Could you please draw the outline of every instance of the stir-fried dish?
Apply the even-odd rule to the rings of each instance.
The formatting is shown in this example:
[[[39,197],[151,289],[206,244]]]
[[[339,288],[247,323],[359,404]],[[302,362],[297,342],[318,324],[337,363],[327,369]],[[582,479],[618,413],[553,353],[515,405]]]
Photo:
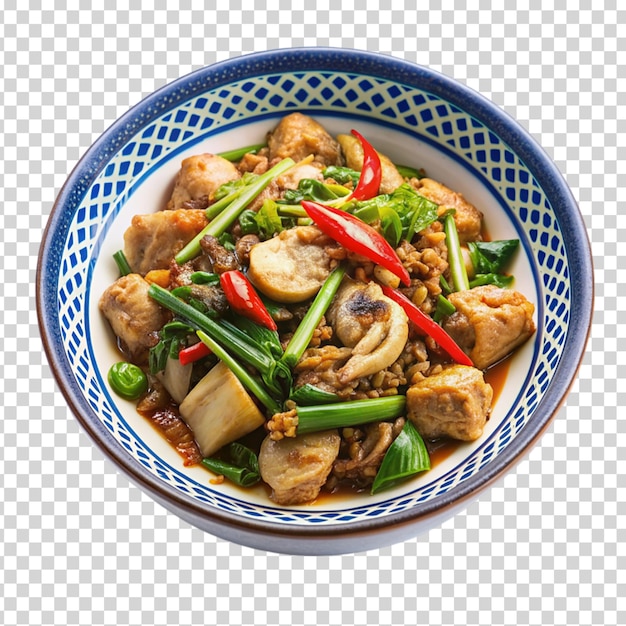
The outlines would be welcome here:
[[[481,437],[491,412],[494,394],[484,372],[511,354],[535,332],[533,303],[515,289],[507,267],[518,249],[518,240],[486,241],[482,212],[462,196],[416,169],[395,163],[375,149],[356,129],[334,138],[313,118],[294,112],[282,118],[263,143],[222,154],[199,154],[183,160],[167,205],[133,217],[116,260],[121,276],[102,294],[99,305],[114,334],[124,359],[112,366],[107,379],[115,392],[137,403],[137,412],[153,423],[180,454],[184,465],[204,465],[213,485],[227,479],[245,487],[264,481],[273,501],[282,505],[304,504],[344,486],[374,494],[430,469],[432,442],[444,440],[472,441]]]

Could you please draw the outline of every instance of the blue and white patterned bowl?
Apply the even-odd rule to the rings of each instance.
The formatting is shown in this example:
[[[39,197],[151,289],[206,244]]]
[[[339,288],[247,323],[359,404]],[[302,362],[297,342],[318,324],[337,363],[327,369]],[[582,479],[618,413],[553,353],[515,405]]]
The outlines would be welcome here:
[[[360,551],[400,541],[425,531],[457,512],[516,463],[537,440],[559,408],[575,376],[586,345],[592,310],[592,266],[586,231],[576,203],[555,166],[531,137],[500,109],[471,90],[431,70],[379,54],[339,49],[287,49],[243,56],[196,71],[155,92],[123,116],[86,153],[59,194],[42,243],[38,274],[38,312],[46,352],[62,391],[85,431],[131,480],[179,517],[217,536],[256,548],[300,554],[321,554]],[[258,142],[283,114],[298,110],[318,118],[333,134],[357,127],[377,148],[400,163],[426,168],[428,175],[461,192],[483,211],[492,238],[520,237],[522,244],[514,269],[517,288],[536,304],[537,334],[516,354],[483,438],[463,446],[425,475],[381,495],[321,499],[314,505],[286,508],[273,505],[264,490],[246,491],[226,485],[210,485],[205,469],[183,467],[181,459],[135,411],[133,405],[112,395],[105,381],[108,368],[118,357],[96,305],[100,294],[118,275],[110,256],[121,247],[123,234],[133,214],[150,212],[162,207],[182,158],[201,151],[218,152]]]

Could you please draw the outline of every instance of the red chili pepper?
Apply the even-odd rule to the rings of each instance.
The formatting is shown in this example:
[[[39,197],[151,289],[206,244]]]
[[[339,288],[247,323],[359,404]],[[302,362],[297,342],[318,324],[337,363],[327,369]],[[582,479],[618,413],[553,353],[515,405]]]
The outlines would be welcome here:
[[[271,330],[277,330],[277,326],[264,304],[252,285],[244,274],[237,270],[232,270],[224,272],[220,276],[220,283],[230,307],[236,312]]]
[[[360,177],[357,186],[350,196],[357,201],[366,200],[378,195],[382,177],[382,168],[380,158],[378,154],[371,144],[356,130],[351,130],[352,134],[360,141],[363,151],[363,164]]]
[[[408,286],[410,282],[409,274],[392,247],[381,234],[377,232],[374,228],[348,213],[336,208],[309,201],[302,201],[302,205],[307,213],[324,233],[334,239],[348,250],[366,257],[385,268],[397,276]]]
[[[469,357],[440,325],[427,315],[402,293],[385,285],[381,285],[382,290],[385,295],[400,305],[405,311],[410,320],[423,332],[428,335],[456,362],[463,365],[473,366],[473,363]]]
[[[199,342],[180,350],[178,356],[180,364],[184,366],[199,360],[211,354],[211,350],[203,342]]]

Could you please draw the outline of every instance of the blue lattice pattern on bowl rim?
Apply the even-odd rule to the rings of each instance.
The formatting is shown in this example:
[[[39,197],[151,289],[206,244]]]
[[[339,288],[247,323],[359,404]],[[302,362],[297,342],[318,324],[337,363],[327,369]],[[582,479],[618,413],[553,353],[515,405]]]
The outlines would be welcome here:
[[[536,182],[541,170],[522,161],[502,137],[509,134],[508,122],[498,119],[489,128],[473,111],[481,112],[484,104],[426,71],[416,86],[413,67],[390,59],[381,61],[373,55],[349,59],[348,52],[329,51],[321,69],[308,69],[324,57],[324,52],[301,53],[298,71],[282,72],[282,65],[294,58],[277,54],[251,58],[248,64],[228,65],[168,87],[141,106],[124,126],[119,125],[93,158],[86,160],[66,200],[64,240],[57,239],[49,255],[58,268],[58,288],[55,299],[48,293],[47,305],[56,307],[62,352],[84,399],[112,437],[144,468],[192,499],[252,520],[278,521],[290,525],[308,524],[319,525],[364,521],[401,514],[436,499],[468,488],[476,474],[488,468],[495,458],[509,455],[510,444],[527,425],[549,388],[562,356],[570,322],[571,271],[559,221],[544,186]],[[207,484],[200,484],[154,455],[120,413],[109,394],[88,340],[89,320],[90,280],[102,242],[121,208],[153,171],[182,152],[214,135],[266,118],[275,118],[294,109],[321,117],[330,115],[374,122],[405,133],[437,148],[481,177],[481,183],[491,189],[517,230],[530,259],[537,284],[538,331],[531,370],[511,411],[470,456],[449,472],[398,498],[358,504],[341,510],[318,508],[286,510],[274,506],[253,504],[221,493]]]

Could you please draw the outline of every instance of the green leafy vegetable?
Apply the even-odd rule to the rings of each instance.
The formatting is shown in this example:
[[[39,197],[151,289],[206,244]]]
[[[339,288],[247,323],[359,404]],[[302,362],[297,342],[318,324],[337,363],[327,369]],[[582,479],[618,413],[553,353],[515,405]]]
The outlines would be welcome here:
[[[246,209],[240,214],[239,219],[239,224],[243,235],[252,234],[259,234],[259,228],[256,220],[257,212],[250,209]]]
[[[270,239],[273,235],[282,231],[283,229],[283,224],[278,212],[278,204],[273,200],[268,198],[263,203],[261,208],[256,215],[256,222],[258,230],[258,234],[264,239]]]
[[[258,175],[246,171],[240,178],[226,182],[219,186],[214,194],[214,199],[219,200],[229,195],[238,190],[240,190],[258,178]]]
[[[301,406],[337,403],[339,399],[337,395],[331,392],[325,391],[311,384],[307,383],[294,391],[291,395],[289,399]]]
[[[430,459],[423,440],[411,422],[407,420],[402,430],[390,446],[385,455],[371,488],[371,493],[376,494],[383,490],[388,489],[417,474],[430,469]]]
[[[485,242],[468,242],[467,246],[474,272],[474,276],[470,282],[470,287],[492,284],[502,288],[507,288],[511,286],[514,280],[513,276],[502,273],[512,258],[519,245],[519,239],[500,240]]]
[[[468,242],[468,248],[475,274],[480,274],[501,273],[513,256],[519,245],[519,239],[512,239],[510,240],[501,240],[485,242]]]
[[[314,201],[324,203],[346,196],[350,193],[349,189],[341,185],[333,185],[324,183],[314,179],[304,178],[299,181],[297,189],[289,189],[284,192],[282,203],[295,205],[305,200]]]
[[[501,288],[510,288],[514,281],[514,277],[510,275],[491,273],[485,274],[477,274],[470,282],[470,288],[483,285],[492,284]]]
[[[341,184],[346,184],[350,181],[355,187],[359,181],[362,172],[345,167],[337,166],[329,166],[324,169],[322,173],[325,178],[331,178]]]
[[[214,473],[224,476],[236,484],[245,487],[250,487],[258,483],[261,479],[257,456],[254,452],[239,442],[233,442],[227,447],[229,461],[213,458],[208,458],[202,459],[202,464]]]
[[[437,218],[437,205],[419,194],[413,187],[405,183],[389,194],[383,194],[366,201],[348,203],[345,208],[351,213],[369,224],[376,220],[380,220],[386,235],[393,238],[389,239],[390,245],[397,246],[401,239],[411,240],[415,234],[432,224]],[[397,216],[398,220],[392,217],[390,211],[394,211]],[[397,234],[400,226],[400,235]]]
[[[396,168],[400,174],[404,178],[415,178],[419,179],[423,178],[425,174],[422,170],[419,170],[410,166],[395,164]]]
[[[446,245],[448,249],[448,260],[454,291],[460,291],[468,290],[470,287],[465,264],[462,253],[456,225],[454,219],[454,209],[447,212],[443,218],[444,230],[446,237]]]
[[[277,331],[267,328],[259,324],[247,317],[231,312],[230,317],[232,324],[227,320],[222,320],[220,325],[230,327],[233,331],[238,331],[243,333],[260,348],[265,351],[274,358],[279,359],[283,355],[283,351]]]
[[[181,349],[187,346],[187,338],[196,331],[189,325],[180,321],[174,321],[165,324],[159,333],[159,342],[149,350],[149,356],[148,365],[151,374],[155,375],[165,369],[168,358],[172,358],[177,359]]]

